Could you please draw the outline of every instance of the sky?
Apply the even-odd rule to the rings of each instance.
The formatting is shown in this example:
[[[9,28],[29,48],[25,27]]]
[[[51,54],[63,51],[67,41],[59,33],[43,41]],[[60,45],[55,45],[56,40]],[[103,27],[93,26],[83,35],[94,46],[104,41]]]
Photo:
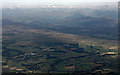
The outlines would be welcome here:
[[[111,2],[120,1],[118,0],[0,0],[0,2],[33,2],[38,1],[36,2],[42,1],[51,2],[52,1],[56,2],[67,1],[76,2],[74,1],[81,2]]]
[[[102,2],[117,2],[120,0],[0,0],[0,4],[4,7],[11,7],[23,5],[23,6],[26,5],[78,5],[87,3],[90,4],[90,2],[98,2],[97,3],[98,4],[100,4]],[[96,3],[93,3],[95,4],[96,4]]]

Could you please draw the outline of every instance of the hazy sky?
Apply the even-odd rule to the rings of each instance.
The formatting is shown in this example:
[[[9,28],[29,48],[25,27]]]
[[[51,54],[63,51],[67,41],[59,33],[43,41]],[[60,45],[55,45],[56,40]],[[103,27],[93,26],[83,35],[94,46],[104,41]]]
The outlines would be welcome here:
[[[76,2],[74,1],[85,2],[111,2],[120,1],[118,0],[0,0],[0,2],[29,2],[42,1],[50,2],[53,1],[58,2],[65,1],[69,1]]]
[[[60,3],[62,3],[60,2],[65,3],[71,3],[84,2],[116,2],[120,0],[0,0],[0,3],[12,2],[16,2],[30,4],[31,2],[35,3],[38,2],[39,4],[46,3],[57,3],[55,4]]]
[[[117,2],[120,0],[0,0],[0,4],[2,4],[2,6],[6,7],[20,5],[51,5],[49,4],[54,5],[74,5],[83,4],[87,2],[94,2],[98,2],[98,4],[101,2]],[[95,4],[96,4],[97,3],[95,3]]]

